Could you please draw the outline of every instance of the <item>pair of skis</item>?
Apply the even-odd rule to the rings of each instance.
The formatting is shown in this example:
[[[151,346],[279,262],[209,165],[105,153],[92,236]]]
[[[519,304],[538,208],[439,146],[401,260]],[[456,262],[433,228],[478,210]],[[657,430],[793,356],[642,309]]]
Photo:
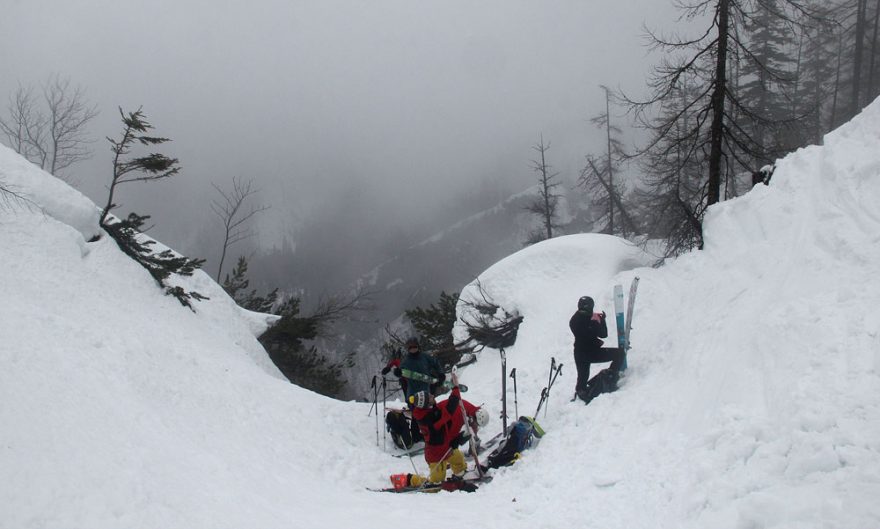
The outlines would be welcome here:
[[[401,377],[406,379],[413,380],[429,384],[439,384],[439,379],[423,373],[406,369],[401,369]],[[453,387],[453,382],[450,380],[445,380],[442,384],[443,388],[450,389]],[[459,383],[459,391],[463,393],[468,391],[468,386]]]
[[[492,476],[487,475],[479,476],[473,472],[469,472],[461,479],[448,479],[440,483],[426,483],[420,486],[395,487],[379,488],[368,488],[367,490],[374,492],[383,492],[403,494],[404,493],[434,493],[442,491],[450,491],[463,490],[471,493],[477,489],[479,484],[491,482]]]
[[[614,286],[614,298],[615,316],[617,330],[618,346],[624,353],[623,361],[620,371],[622,372],[627,369],[626,353],[631,348],[630,336],[634,305],[636,295],[640,278],[636,276],[632,281],[629,292],[628,300],[625,315],[624,312],[624,298],[623,287],[620,283]]]

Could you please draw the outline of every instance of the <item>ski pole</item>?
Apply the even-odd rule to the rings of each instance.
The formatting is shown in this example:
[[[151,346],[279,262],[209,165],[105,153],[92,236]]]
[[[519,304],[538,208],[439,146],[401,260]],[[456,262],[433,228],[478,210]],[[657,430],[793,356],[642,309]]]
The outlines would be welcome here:
[[[516,372],[516,368],[511,370],[510,376],[513,380],[514,390],[515,417],[519,418],[518,412],[517,391]]]
[[[385,416],[387,408],[386,399],[386,389],[387,389],[385,376],[383,374],[382,379],[382,383],[383,405],[383,410],[382,415]],[[383,428],[383,452],[386,448],[386,433],[387,429]]]
[[[561,372],[563,364],[561,362],[556,368],[555,372],[552,377],[550,384],[547,389],[548,396],[549,398],[549,391],[552,386],[555,382],[556,379]],[[547,408],[545,408],[545,416],[546,418]]]
[[[501,357],[502,373],[502,412],[501,416],[503,424],[503,431],[507,431],[507,421],[508,417],[507,412],[506,380],[507,376],[506,367],[506,353],[503,347],[500,350]]]
[[[414,462],[414,460],[411,453],[411,450],[407,450],[407,454],[410,461],[415,474],[418,475],[419,473]]]
[[[376,396],[376,381],[377,377],[378,376],[374,375],[371,382],[371,386],[370,386],[372,390],[374,395],[374,399],[372,403],[371,407],[368,413],[368,417],[372,414],[373,410],[376,406],[377,405]]]
[[[533,417],[536,419],[543,405],[547,395],[548,389],[547,387],[546,387],[542,389],[541,393],[541,397],[535,413]]]
[[[555,357],[551,357],[551,366],[548,380],[548,384],[546,392],[547,405],[545,408],[545,418],[546,416],[547,410],[549,407],[549,396],[550,390],[552,386],[553,380],[553,375],[555,370],[556,362]]]
[[[471,454],[473,458],[478,475],[481,479],[484,475],[484,472],[479,460],[476,446],[473,431],[471,430],[463,400],[460,398],[459,404],[462,415],[463,422],[467,433],[469,437],[469,446]],[[455,367],[453,368],[451,378],[454,386],[458,386],[458,380]]]
[[[379,444],[379,413],[377,408],[378,398],[378,388],[376,382],[377,377],[378,376],[374,375],[372,380],[372,384],[374,397],[374,401],[373,405],[376,409],[376,427],[377,447]]]

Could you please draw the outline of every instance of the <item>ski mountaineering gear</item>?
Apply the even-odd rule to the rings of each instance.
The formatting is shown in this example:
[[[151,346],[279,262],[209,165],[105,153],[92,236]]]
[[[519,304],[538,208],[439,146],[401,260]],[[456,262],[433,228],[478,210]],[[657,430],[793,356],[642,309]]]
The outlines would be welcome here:
[[[484,408],[478,408],[475,413],[475,417],[477,425],[481,428],[485,427],[489,421],[489,414]]]
[[[625,319],[625,329],[624,333],[625,339],[625,351],[629,350],[631,346],[630,338],[632,319],[633,318],[634,304],[640,279],[637,275],[633,280],[630,288]]]
[[[475,436],[467,419],[466,420],[467,414],[463,399],[460,403],[460,410],[463,417],[465,417],[464,424],[467,439],[469,446],[469,450],[474,462],[475,468],[481,478],[484,474],[484,470],[479,460],[478,451]],[[455,389],[458,389],[458,380],[456,370],[453,369],[451,378]]]
[[[607,368],[602,370],[590,379],[585,390],[578,392],[577,397],[589,404],[594,398],[603,393],[611,393],[618,389],[619,372],[611,368]]]
[[[391,476],[392,488],[368,488],[368,490],[378,492],[403,493],[436,493],[442,491],[458,491],[473,492],[477,490],[479,484],[489,482],[493,479],[490,475],[480,477],[474,472],[468,472],[462,477],[454,476],[444,481],[437,483],[425,482],[419,486],[414,485],[414,479],[418,475],[412,474],[396,474]]]
[[[533,418],[523,416],[517,421],[511,425],[510,431],[505,439],[503,444],[493,451],[487,458],[487,464],[489,468],[497,468],[510,465],[520,458],[521,452],[537,445],[540,439],[545,433],[543,429],[537,424]]]
[[[517,393],[516,372],[516,368],[514,368],[511,372],[510,376],[513,380],[514,388],[514,398],[515,412],[515,416],[518,416],[518,408]]]
[[[618,348],[623,352],[623,359],[620,365],[621,372],[627,368],[626,358],[625,335],[624,308],[624,298],[622,285],[618,284],[613,288],[616,327],[617,331]]]
[[[508,423],[507,407],[507,403],[506,380],[507,376],[506,353],[504,347],[500,348],[502,374],[501,375],[501,391],[502,411],[501,415],[502,421],[502,431],[506,431]]]
[[[392,410],[387,411],[385,420],[386,424],[386,429],[390,434],[395,445],[399,448],[406,450],[412,449],[415,443],[422,441],[422,437],[416,423],[407,416],[408,411],[404,410]]]
[[[409,402],[413,407],[418,408],[425,408],[429,407],[428,393],[424,391],[419,391],[413,395],[409,398]]]
[[[584,297],[579,298],[577,306],[579,311],[584,311],[588,313],[592,313],[594,306],[594,301],[591,297],[587,296],[582,296]]]
[[[549,393],[556,379],[561,373],[563,365],[562,363],[556,364],[555,357],[551,357],[551,365],[548,380],[548,385],[542,389],[541,396],[534,417],[537,417],[543,405],[549,397]],[[545,411],[545,417],[546,415],[546,409]]]
[[[450,381],[445,379],[445,374],[440,373],[442,378],[436,378],[428,376],[418,372],[411,371],[407,369],[402,369],[400,372],[400,376],[405,380],[416,380],[428,384],[435,390],[432,394],[442,393],[444,391],[436,391],[439,386],[450,390],[454,384]],[[468,392],[468,387],[463,384],[459,384],[459,388],[461,392]]]

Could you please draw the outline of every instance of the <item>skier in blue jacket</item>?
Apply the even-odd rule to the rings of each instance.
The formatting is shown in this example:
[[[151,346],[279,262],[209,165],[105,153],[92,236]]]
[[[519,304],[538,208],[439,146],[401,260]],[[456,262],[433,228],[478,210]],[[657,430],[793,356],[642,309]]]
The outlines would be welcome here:
[[[445,381],[445,375],[438,361],[432,355],[422,352],[417,337],[410,337],[405,344],[407,353],[401,362],[400,367],[394,369],[394,375],[407,379],[406,390],[406,401],[409,402],[409,398],[422,390],[436,395],[436,390]]]

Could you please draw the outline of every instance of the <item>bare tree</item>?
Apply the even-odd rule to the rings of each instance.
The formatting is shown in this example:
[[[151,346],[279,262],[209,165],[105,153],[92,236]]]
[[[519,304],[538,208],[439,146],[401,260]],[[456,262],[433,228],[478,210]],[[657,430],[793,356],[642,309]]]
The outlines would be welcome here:
[[[20,194],[11,186],[4,181],[2,173],[0,173],[0,209],[12,209],[21,206],[23,206],[29,209],[34,208],[38,209],[38,206],[32,201],[26,197]]]
[[[612,129],[610,111],[610,103],[611,95],[607,87],[601,86],[605,93],[606,105],[606,110],[604,117],[600,116],[594,117],[592,121],[599,126],[604,126],[606,130],[607,142],[607,157],[606,164],[609,190],[614,190],[614,161],[615,149],[619,152],[621,149],[619,142],[613,143],[612,136]],[[613,200],[609,200],[609,225],[610,233],[614,232],[614,204]],[[619,133],[619,128],[614,131]]]
[[[47,106],[47,125],[48,157],[45,169],[52,174],[58,176],[64,170],[76,162],[89,158],[91,153],[87,146],[91,141],[86,134],[86,125],[98,115],[97,106],[91,106],[86,102],[83,89],[79,86],[71,87],[69,78],[62,78],[57,75],[52,75],[43,87],[43,93]]]
[[[246,225],[247,221],[260,212],[267,210],[269,206],[252,207],[246,210],[242,209],[246,200],[259,191],[252,188],[253,180],[243,183],[239,177],[232,177],[232,190],[226,192],[218,186],[212,183],[213,188],[220,194],[221,199],[212,201],[211,206],[212,211],[220,218],[224,227],[224,240],[216,277],[218,283],[220,282],[223,266],[229,247],[236,243],[251,237],[254,233]]]
[[[42,118],[37,109],[33,94],[33,90],[19,85],[18,89],[10,96],[7,109],[9,115],[6,119],[0,118],[0,128],[6,137],[8,145],[17,152],[35,164],[42,166],[42,161],[37,150],[34,146],[42,143]]]
[[[559,174],[551,171],[552,167],[546,162],[546,153],[550,147],[549,143],[545,145],[542,134],[540,142],[532,148],[539,153],[540,158],[532,161],[532,168],[538,174],[539,188],[538,196],[526,206],[526,209],[540,218],[542,225],[542,230],[531,234],[527,242],[529,244],[552,238],[554,229],[559,227],[555,222],[560,195],[556,194],[553,190],[560,184],[554,180]]]
[[[867,0],[856,0],[855,42],[853,49],[853,75],[851,88],[850,115],[854,116],[862,109],[861,100],[862,76],[863,69],[864,41],[866,33],[867,23]]]
[[[615,234],[620,227],[623,237],[627,237],[627,233],[635,230],[635,225],[627,213],[622,198],[624,187],[620,181],[615,181],[615,174],[621,161],[627,157],[622,144],[617,137],[622,133],[619,128],[611,124],[610,106],[611,100],[611,94],[607,87],[601,86],[606,96],[606,111],[594,117],[590,121],[597,126],[605,130],[607,145],[603,161],[591,155],[587,155],[587,163],[581,172],[577,183],[589,194],[592,204],[601,214],[598,220],[605,223],[599,232]],[[615,212],[619,221],[615,223]]]
[[[647,101],[635,101],[624,96],[639,123],[653,133],[648,145],[640,154],[651,152],[655,155],[680,162],[682,167],[662,168],[667,174],[678,175],[697,162],[703,169],[700,173],[704,184],[696,187],[700,194],[689,204],[690,198],[674,192],[668,195],[680,202],[681,210],[686,211],[691,225],[701,229],[702,216],[707,207],[720,201],[722,182],[751,165],[752,160],[766,158],[768,149],[754,134],[755,127],[773,126],[774,122],[736,94],[728,77],[732,65],[741,60],[753,63],[757,70],[777,78],[743,36],[745,25],[763,11],[774,17],[782,17],[793,25],[794,19],[787,10],[807,15],[808,9],[797,0],[779,0],[779,9],[775,0],[693,0],[678,2],[684,18],[709,20],[708,27],[696,38],[664,38],[650,33],[654,47],[667,52],[667,58],[655,71],[649,85],[653,93]],[[661,119],[654,119],[653,109],[670,99],[685,99],[667,107]],[[691,239],[702,245],[702,236]]]
[[[375,294],[372,290],[359,287],[349,294],[324,295],[320,297],[309,318],[314,324],[317,337],[332,338],[334,336],[330,330],[333,324],[356,313],[363,313],[375,310],[372,300]]]
[[[606,168],[599,167],[594,157],[587,155],[587,164],[582,170],[578,180],[578,185],[582,187],[590,194],[592,203],[598,210],[603,212],[598,221],[607,220],[607,223],[598,232],[612,234],[616,232],[611,220],[611,212],[614,207],[618,210],[618,225],[621,229],[622,235],[625,239],[628,233],[636,234],[637,225],[629,214],[623,200],[623,195],[620,184],[614,187],[606,177],[609,173]]]
[[[92,156],[88,146],[91,142],[86,132],[87,124],[98,115],[97,108],[87,103],[83,87],[71,86],[70,79],[53,73],[42,86],[42,109],[32,88],[20,85],[14,94],[10,96],[7,108],[9,115],[8,119],[0,119],[0,127],[11,147],[44,170],[65,180],[64,170],[74,164]]]
[[[871,39],[870,53],[869,70],[868,75],[867,100],[869,101],[878,95],[877,86],[877,78],[875,66],[878,50],[878,36],[880,28],[880,0],[875,3],[873,26],[873,35]]]

